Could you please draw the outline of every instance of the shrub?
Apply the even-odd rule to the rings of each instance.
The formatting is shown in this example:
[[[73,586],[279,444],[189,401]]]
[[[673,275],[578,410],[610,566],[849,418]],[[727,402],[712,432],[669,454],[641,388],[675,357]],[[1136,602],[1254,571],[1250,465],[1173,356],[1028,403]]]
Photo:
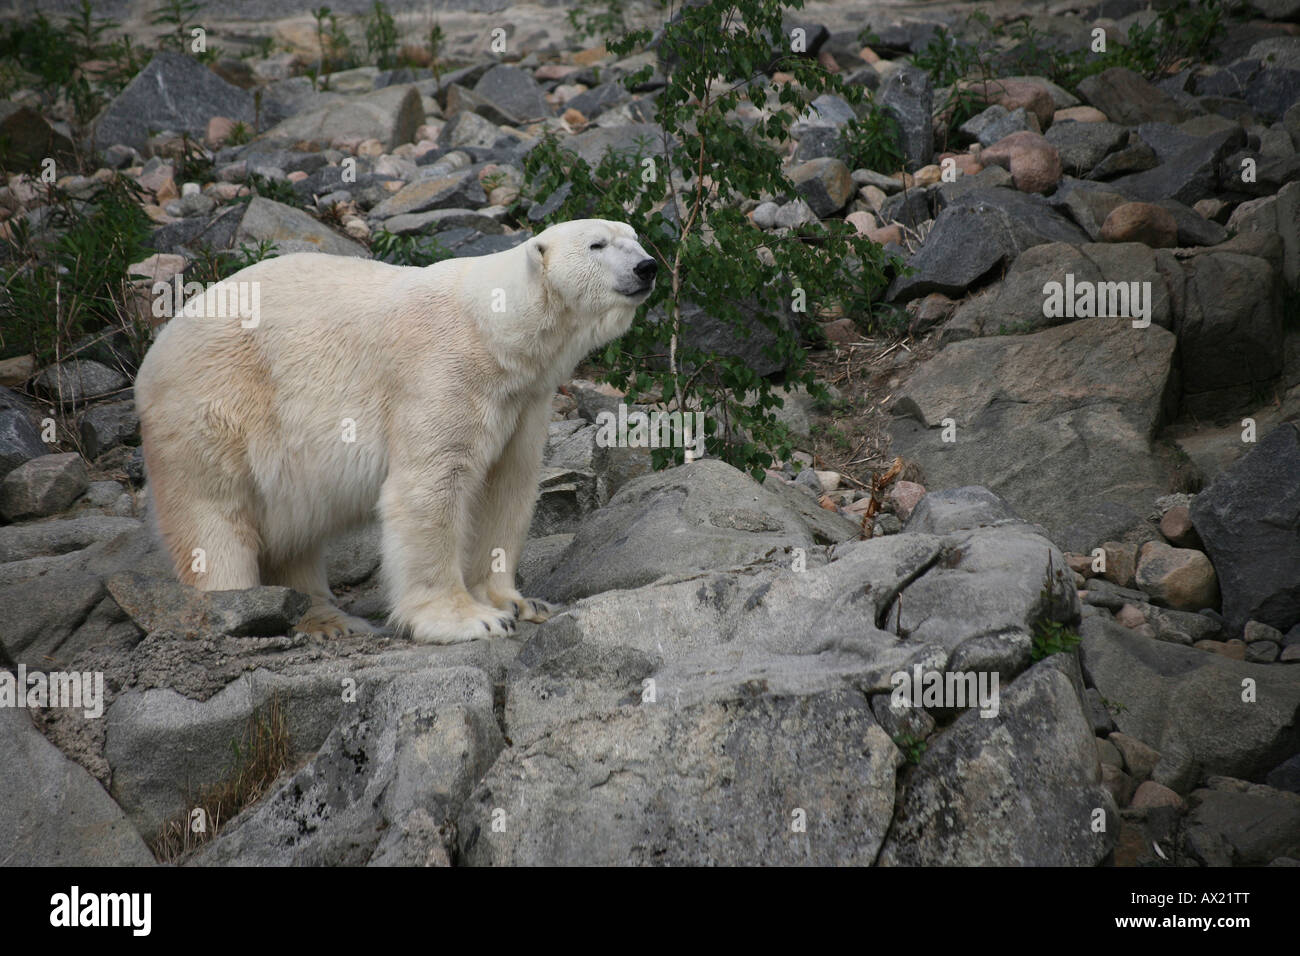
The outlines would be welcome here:
[[[130,180],[115,176],[89,204],[78,203],[52,187],[49,213],[51,230],[35,233],[25,219],[15,218],[10,224],[15,236],[5,244],[8,274],[0,301],[0,356],[31,352],[44,364],[82,335],[108,325],[123,328],[137,337],[142,333],[126,318],[127,267],[152,253],[143,244],[152,226],[140,207],[138,187]]]
[[[567,188],[567,195],[541,224],[591,216],[627,221],[663,268],[655,290],[632,329],[601,354],[605,380],[627,391],[629,402],[657,395],[673,410],[706,410],[706,449],[762,480],[765,468],[792,452],[790,437],[773,412],[784,403],[773,384],[737,358],[695,348],[684,339],[683,308],[693,303],[746,338],[759,326],[775,339],[765,352],[786,365],[784,386],[805,385],[814,397],[825,400],[825,391],[809,371],[799,329],[788,316],[806,320],[817,310],[836,308],[870,326],[876,301],[886,285],[886,254],[843,221],[822,222],[781,236],[756,229],[736,207],[739,200],[795,195],[775,145],[784,141],[792,122],[814,96],[830,92],[861,105],[864,92],[822,69],[814,60],[789,53],[781,13],[802,3],[781,4],[775,0],[740,0],[683,9],[664,27],[658,53],[673,66],[657,99],[657,118],[665,133],[661,141],[621,152],[608,151],[595,168],[548,137],[526,157],[526,195],[539,200]],[[612,52],[624,56],[650,39],[649,31],[636,31],[606,44]],[[745,92],[766,114],[750,126],[736,113]],[[683,449],[655,449],[655,467],[683,460]],[[630,91],[646,81],[653,70],[648,66],[623,80]],[[767,76],[779,69],[793,74],[795,83],[768,83]],[[646,321],[651,313],[662,316],[661,323]]]

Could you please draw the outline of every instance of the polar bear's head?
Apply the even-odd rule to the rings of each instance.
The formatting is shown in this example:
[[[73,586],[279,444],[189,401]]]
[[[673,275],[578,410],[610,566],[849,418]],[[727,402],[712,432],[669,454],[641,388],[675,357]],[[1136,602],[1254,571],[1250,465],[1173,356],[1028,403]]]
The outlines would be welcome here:
[[[528,241],[526,251],[530,265],[562,311],[574,316],[581,326],[575,332],[598,345],[620,336],[630,326],[636,309],[652,292],[658,263],[639,245],[635,230],[626,223],[596,219],[584,219],[553,225]]]

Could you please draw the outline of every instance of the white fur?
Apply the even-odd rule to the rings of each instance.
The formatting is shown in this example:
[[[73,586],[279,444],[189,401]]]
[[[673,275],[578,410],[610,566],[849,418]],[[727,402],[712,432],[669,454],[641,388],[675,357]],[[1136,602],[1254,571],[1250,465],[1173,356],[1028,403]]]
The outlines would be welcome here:
[[[260,322],[244,329],[238,318],[178,316],[162,330],[140,369],[136,386],[146,462],[161,532],[182,580],[208,590],[242,588],[280,583],[312,595],[316,603],[299,630],[330,635],[367,628],[333,608],[323,565],[327,539],[372,517],[378,504],[383,534],[383,569],[395,623],[419,641],[450,642],[507,633],[517,617],[545,619],[547,607],[524,599],[513,586],[516,564],[530,523],[552,394],[584,354],[624,333],[648,292],[632,270],[647,257],[627,224],[581,219],[552,227],[512,250],[489,256],[450,260],[419,270],[352,258],[303,253],[271,259],[246,268],[226,281],[259,283]],[[207,569],[197,573],[192,567],[194,549],[202,549]],[[346,419],[355,421],[355,442],[344,442]],[[504,551],[501,570],[490,570],[495,548]]]

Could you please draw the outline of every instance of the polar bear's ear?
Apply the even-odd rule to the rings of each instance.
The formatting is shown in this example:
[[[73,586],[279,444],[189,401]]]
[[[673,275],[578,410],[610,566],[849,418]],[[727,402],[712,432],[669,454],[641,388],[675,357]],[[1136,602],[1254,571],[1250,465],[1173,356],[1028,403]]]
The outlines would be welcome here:
[[[545,267],[545,257],[547,249],[546,245],[535,239],[530,241],[529,263],[532,267],[541,269]]]

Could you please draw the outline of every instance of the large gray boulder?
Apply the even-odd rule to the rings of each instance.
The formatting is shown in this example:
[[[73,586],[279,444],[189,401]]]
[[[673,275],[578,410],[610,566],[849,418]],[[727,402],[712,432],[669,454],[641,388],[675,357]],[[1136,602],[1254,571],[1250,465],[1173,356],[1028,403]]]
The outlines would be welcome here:
[[[1191,509],[1192,522],[1214,564],[1219,583],[1224,617],[1235,632],[1241,630],[1248,620],[1259,620],[1284,632],[1300,622],[1300,479],[1300,427],[1286,422],[1267,434],[1255,448],[1234,463],[1194,499]]]
[[[77,453],[56,453],[33,458],[9,472],[0,482],[0,516],[9,522],[49,516],[68,507],[87,489],[89,481],[84,459]]]
[[[268,140],[292,142],[307,141],[328,145],[336,139],[379,139],[387,151],[414,140],[416,131],[426,118],[421,97],[416,86],[392,86],[363,95],[338,99],[298,113],[267,130],[263,137]]]
[[[1243,662],[1138,634],[1105,616],[1086,617],[1081,624],[1081,661],[1085,675],[1105,699],[1115,704],[1114,722],[1121,731],[1148,744],[1161,755],[1151,779],[1185,793],[1203,777],[1215,774],[1258,779],[1284,758],[1300,750],[1300,684],[1288,667]]]
[[[1076,661],[1070,656],[1062,655],[1037,664],[1002,692],[999,713],[991,718],[969,709],[925,751],[899,799],[898,814],[880,857],[880,865],[1009,866],[1096,866],[1114,847],[1119,820],[1114,801],[1102,784],[1096,741],[1081,701]]]
[[[1003,279],[986,293],[963,301],[943,329],[942,338],[951,342],[973,337],[1024,333],[1076,320],[1070,315],[1045,316],[1045,288],[1049,282],[1060,283],[1063,292],[1072,281],[1074,289],[1082,289],[1085,282],[1105,292],[1104,314],[1110,314],[1110,289],[1123,290],[1130,314],[1136,314],[1136,303],[1131,300],[1132,282],[1145,283],[1151,294],[1143,306],[1149,306],[1151,323],[1169,331],[1174,329],[1176,302],[1169,289],[1169,275],[1181,276],[1171,254],[1157,252],[1139,243],[1077,243],[1053,242],[1031,247],[1017,257]],[[1122,300],[1117,302],[1121,311],[1126,307]]]
[[[167,688],[126,691],[108,708],[105,756],[112,770],[112,794],[141,833],[156,834],[165,823],[192,808],[202,788],[218,784],[236,769],[232,741],[247,747],[249,725],[276,699],[283,710],[291,754],[310,752],[320,746],[343,711],[339,675],[324,674],[288,677],[260,670],[236,679],[207,700],[195,700]]]
[[[51,450],[42,442],[39,434],[24,411],[18,408],[0,408],[0,478],[25,462],[47,453]]]
[[[312,252],[343,256],[370,257],[365,247],[339,234],[300,209],[262,197],[254,197],[244,208],[233,233],[232,248],[247,243],[255,245],[263,241],[271,241],[280,256],[297,252]]]
[[[1041,198],[1002,188],[979,187],[960,193],[940,211],[922,247],[906,261],[915,274],[899,277],[890,285],[890,299],[904,301],[934,292],[958,297],[1029,248],[1048,242],[1082,243],[1088,240],[1086,234]]]
[[[1020,515],[1045,527],[1062,548],[1085,553],[1114,531],[1108,519],[1098,523],[1099,501],[1129,509],[1137,521],[1155,497],[1170,492],[1176,471],[1151,443],[1156,427],[1163,419],[1176,340],[1172,334],[1154,325],[1136,330],[1129,321],[1099,318],[1079,320],[1029,335],[996,336],[953,343],[923,365],[900,391],[894,409],[898,416],[891,425],[895,452],[920,462],[932,490],[978,483],[1007,500]],[[944,420],[955,424],[955,441],[944,441]]]
[[[869,865],[886,835],[893,808],[894,772],[899,755],[861,695],[845,689],[794,697],[763,693],[675,706],[666,700],[563,726],[553,734],[515,746],[475,790],[457,818],[464,861],[472,865]]]
[[[344,706],[341,723],[331,731],[313,760],[272,794],[238,818],[192,860],[198,865],[450,865],[453,846],[450,833],[438,828],[463,801],[494,760],[504,743],[493,713],[493,686],[484,671],[469,667],[435,668],[397,677],[373,695]]]
[[[181,53],[160,51],[101,112],[94,122],[94,140],[100,150],[115,144],[123,144],[143,151],[151,135],[164,130],[187,133],[193,138],[203,139],[210,119],[219,116],[246,123],[251,128],[257,119],[253,94],[227,82],[198,61]]]
[[[898,126],[900,148],[907,168],[914,169],[929,164],[933,156],[933,136],[932,121],[933,89],[929,76],[925,71],[909,66],[905,66],[892,73],[885,83],[880,96],[880,105],[891,114]]]
[[[48,158],[62,163],[74,160],[75,152],[72,142],[67,136],[53,128],[45,118],[32,108],[0,99],[0,166],[10,171],[40,172],[42,163]]]
[[[706,459],[692,464],[644,476],[626,484],[607,504],[583,523],[554,573],[543,584],[538,596],[555,601],[568,601],[607,590],[638,587],[670,574],[731,567],[760,561],[794,547],[812,548],[812,536],[798,515],[747,475],[718,460]]]
[[[1174,329],[1178,337],[1184,411],[1205,418],[1227,411],[1245,410],[1283,372],[1283,284],[1280,272],[1266,258],[1227,252],[1208,252],[1191,257],[1183,265],[1185,284],[1181,290],[1182,308]]]
[[[487,70],[474,87],[474,93],[486,100],[506,117],[512,118],[511,126],[552,116],[553,111],[545,98],[544,91],[528,72],[517,67],[499,64]]]
[[[66,757],[34,727],[27,712],[3,706],[0,710],[0,751],[4,756],[4,772],[0,774],[0,865],[21,867],[44,866],[80,867],[153,865],[154,858],[121,809],[86,770]]]

